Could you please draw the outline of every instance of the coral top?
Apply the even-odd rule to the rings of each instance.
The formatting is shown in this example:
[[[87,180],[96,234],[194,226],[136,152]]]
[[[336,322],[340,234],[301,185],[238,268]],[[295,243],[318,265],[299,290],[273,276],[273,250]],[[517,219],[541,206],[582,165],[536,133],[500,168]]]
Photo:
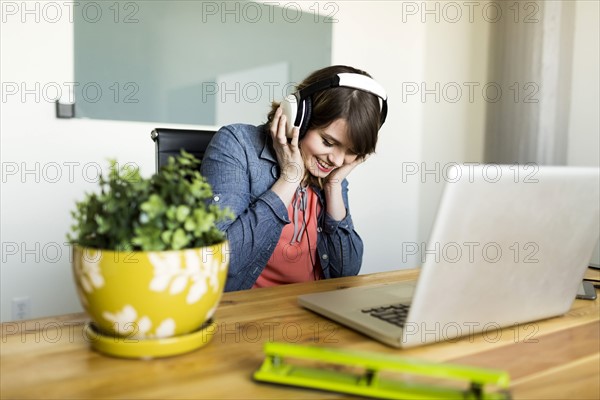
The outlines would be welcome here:
[[[316,193],[310,188],[298,188],[292,202],[287,209],[291,223],[284,226],[281,236],[275,249],[265,268],[254,284],[253,288],[265,287],[293,283],[311,281],[320,279],[321,274],[319,260],[317,254],[317,218],[321,209]]]

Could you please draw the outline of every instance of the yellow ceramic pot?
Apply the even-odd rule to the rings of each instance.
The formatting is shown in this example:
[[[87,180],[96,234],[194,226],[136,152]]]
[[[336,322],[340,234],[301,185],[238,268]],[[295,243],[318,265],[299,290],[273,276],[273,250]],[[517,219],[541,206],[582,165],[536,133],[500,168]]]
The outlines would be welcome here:
[[[217,307],[223,292],[229,263],[229,247],[227,241],[202,248],[173,251],[144,252],[100,250],[73,246],[73,271],[81,303],[98,328],[103,332],[129,338],[150,339],[183,335],[197,330],[204,322],[211,318]]]

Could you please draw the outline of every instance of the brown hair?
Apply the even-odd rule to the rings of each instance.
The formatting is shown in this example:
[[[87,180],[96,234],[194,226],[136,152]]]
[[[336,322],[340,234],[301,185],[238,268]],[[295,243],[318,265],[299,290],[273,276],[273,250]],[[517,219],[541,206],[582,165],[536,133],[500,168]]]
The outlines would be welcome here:
[[[378,97],[362,90],[346,87],[336,87],[320,91],[312,95],[312,111],[308,129],[318,129],[327,127],[334,121],[338,119],[346,120],[348,129],[347,133],[352,151],[361,157],[375,152],[380,124],[381,107]],[[299,84],[296,89],[300,90],[314,83],[331,77],[340,73],[353,73],[371,76],[367,73],[349,66],[337,65],[328,67],[315,71]],[[267,127],[272,122],[279,103],[273,102],[267,118]],[[320,181],[317,186],[322,186]]]
[[[378,97],[362,90],[346,87],[337,87],[323,90],[312,95],[312,108],[311,117],[307,129],[314,129],[325,128],[334,121],[341,118],[346,120],[348,127],[348,135],[353,151],[359,156],[365,156],[374,152],[377,144],[377,133],[380,127],[380,119],[381,109]],[[313,72],[297,86],[295,90],[300,90],[314,83],[344,72],[364,75],[371,77],[367,72],[343,65],[334,65]],[[271,124],[280,103],[273,102],[271,109],[267,117],[267,125]]]

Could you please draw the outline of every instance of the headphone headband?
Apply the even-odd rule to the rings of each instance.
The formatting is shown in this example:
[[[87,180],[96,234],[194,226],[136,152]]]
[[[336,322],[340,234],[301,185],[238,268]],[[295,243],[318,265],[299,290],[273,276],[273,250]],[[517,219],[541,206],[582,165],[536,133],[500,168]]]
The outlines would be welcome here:
[[[380,98],[381,116],[380,121],[380,125],[384,124],[387,114],[387,95],[383,87],[373,79],[365,75],[354,73],[340,73],[329,78],[314,83],[298,91],[296,97],[299,105],[304,100],[316,93],[328,89],[338,87],[348,87],[368,92]]]
[[[373,94],[379,98],[380,106],[380,126],[384,124],[387,114],[387,94],[380,84],[368,76],[356,73],[339,73],[329,78],[313,83],[291,95],[289,95],[283,100],[281,104],[284,114],[289,122],[287,136],[291,138],[292,134],[292,127],[300,127],[300,137],[301,139],[308,129],[312,111],[312,105],[311,96],[317,92],[337,87],[347,87],[356,89]]]

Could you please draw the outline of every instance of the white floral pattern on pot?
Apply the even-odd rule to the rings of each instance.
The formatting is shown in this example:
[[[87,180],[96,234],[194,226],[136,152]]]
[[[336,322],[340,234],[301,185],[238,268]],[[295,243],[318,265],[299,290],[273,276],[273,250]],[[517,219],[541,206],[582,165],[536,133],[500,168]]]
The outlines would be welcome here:
[[[218,274],[221,264],[218,257],[215,257],[213,253],[204,250],[200,251],[184,251],[184,255],[185,265],[182,266],[182,256],[178,253],[169,253],[151,252],[147,255],[154,268],[154,276],[150,283],[150,290],[160,292],[169,289],[169,293],[172,295],[178,294],[184,291],[190,282],[189,289],[186,298],[186,303],[191,304],[198,302],[208,290],[209,285],[214,292],[219,290],[219,278]]]
[[[94,256],[90,255],[90,251],[84,250],[82,256],[75,259],[75,270],[77,274],[79,282],[80,282],[83,289],[86,293],[91,293],[94,289],[98,289],[104,287],[105,281],[100,270],[100,262],[102,258],[102,252],[98,250]]]
[[[149,338],[161,338],[173,336],[175,332],[176,325],[174,320],[170,318],[163,320],[159,326],[155,329],[154,333],[150,333],[152,326],[152,321],[146,315],[138,319],[138,314],[134,307],[130,305],[125,305],[122,310],[115,313],[114,314],[106,311],[102,314],[104,318],[112,323],[115,330],[120,335],[130,338],[142,339]]]

